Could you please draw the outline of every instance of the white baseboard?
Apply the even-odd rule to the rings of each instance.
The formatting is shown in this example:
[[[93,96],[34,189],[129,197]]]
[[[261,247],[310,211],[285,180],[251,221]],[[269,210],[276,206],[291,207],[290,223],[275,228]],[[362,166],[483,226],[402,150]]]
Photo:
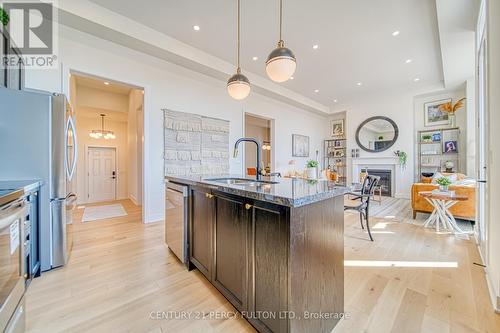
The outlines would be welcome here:
[[[137,199],[134,195],[130,194],[129,197],[130,200],[137,206],[139,206]]]
[[[405,199],[410,199],[410,194],[404,193],[397,193],[393,196],[396,198]]]
[[[157,214],[146,214],[145,223],[152,223],[162,221],[164,220],[164,214],[160,213],[155,213]]]
[[[492,306],[495,312],[500,314],[500,297],[497,290],[496,290],[495,286],[492,282],[490,276],[487,266],[484,267],[484,268],[487,285]],[[482,264],[485,265],[485,261],[484,260],[483,255],[479,246],[477,246],[477,249],[479,253],[481,260]],[[477,243],[477,237],[476,239],[476,245]]]

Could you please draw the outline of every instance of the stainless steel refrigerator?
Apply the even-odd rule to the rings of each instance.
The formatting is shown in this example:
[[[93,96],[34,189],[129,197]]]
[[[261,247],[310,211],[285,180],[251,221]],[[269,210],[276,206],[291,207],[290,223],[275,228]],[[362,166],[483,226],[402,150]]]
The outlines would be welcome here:
[[[41,267],[42,271],[61,266],[67,263],[72,244],[71,230],[72,217],[76,204],[76,185],[77,141],[74,114],[65,96],[61,94],[56,94],[34,91],[23,91],[0,88],[0,180],[43,179],[40,197],[40,235]]]

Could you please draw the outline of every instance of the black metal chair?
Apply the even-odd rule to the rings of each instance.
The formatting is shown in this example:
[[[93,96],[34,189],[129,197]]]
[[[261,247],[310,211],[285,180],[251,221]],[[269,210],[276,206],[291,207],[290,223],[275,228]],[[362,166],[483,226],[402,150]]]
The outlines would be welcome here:
[[[374,195],[374,191],[380,180],[380,177],[378,176],[367,175],[364,180],[360,191],[351,192],[347,193],[347,195],[353,196],[352,200],[360,200],[360,204],[353,206],[344,206],[344,211],[349,210],[353,210],[359,212],[361,228],[364,229],[363,221],[363,217],[365,218],[367,230],[371,241],[373,241],[369,225],[369,212],[370,198]]]

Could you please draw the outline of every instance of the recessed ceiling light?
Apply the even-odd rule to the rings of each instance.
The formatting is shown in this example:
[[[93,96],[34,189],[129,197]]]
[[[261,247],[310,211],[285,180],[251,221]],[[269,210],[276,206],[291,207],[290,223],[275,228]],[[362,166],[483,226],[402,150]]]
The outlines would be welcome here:
[[[358,86],[362,86],[362,82],[357,82],[356,85]]]
[[[105,85],[110,85],[110,83],[108,82],[104,82]]]
[[[196,25],[194,25],[193,28],[195,31],[199,31],[200,30],[200,26]]]
[[[253,61],[257,61],[258,59],[258,57],[257,56],[253,56],[252,59]]]
[[[290,80],[294,80],[294,76],[292,76],[291,75]]]
[[[315,44],[314,46],[313,44],[313,49],[318,49],[319,47],[319,45]]]
[[[320,91],[317,89],[315,89],[314,92],[317,93]]]
[[[333,102],[336,103],[339,101],[336,99],[334,99]]]
[[[408,59],[404,62],[407,64],[411,63],[412,61],[412,59]]]
[[[419,82],[420,80],[420,78],[416,77],[418,78],[414,78],[413,81],[415,82]]]
[[[394,36],[398,36],[400,33],[400,31],[398,30],[395,31],[391,34]]]

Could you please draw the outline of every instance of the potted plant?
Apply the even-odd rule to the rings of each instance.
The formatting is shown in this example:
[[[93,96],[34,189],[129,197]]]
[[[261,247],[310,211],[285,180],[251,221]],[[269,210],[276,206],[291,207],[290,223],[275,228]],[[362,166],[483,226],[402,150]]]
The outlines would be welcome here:
[[[449,189],[449,185],[453,184],[452,183],[451,180],[447,177],[441,177],[437,179],[436,182],[439,186],[439,190],[447,192]]]
[[[380,141],[381,141],[385,138],[383,136],[379,136],[378,139]]]
[[[431,142],[432,140],[432,136],[428,134],[423,134],[421,138],[423,142]]]
[[[403,151],[398,150],[393,153],[399,158],[400,165],[402,170],[404,170],[406,169],[407,161],[407,153]]]
[[[5,11],[5,10],[0,7],[0,19],[1,25],[5,26],[8,24],[10,19],[8,14]],[[1,26],[0,27],[0,32],[1,30]]]
[[[319,164],[319,162],[315,160],[308,160],[306,164],[306,177],[309,179],[316,179],[317,177],[317,172]]]

